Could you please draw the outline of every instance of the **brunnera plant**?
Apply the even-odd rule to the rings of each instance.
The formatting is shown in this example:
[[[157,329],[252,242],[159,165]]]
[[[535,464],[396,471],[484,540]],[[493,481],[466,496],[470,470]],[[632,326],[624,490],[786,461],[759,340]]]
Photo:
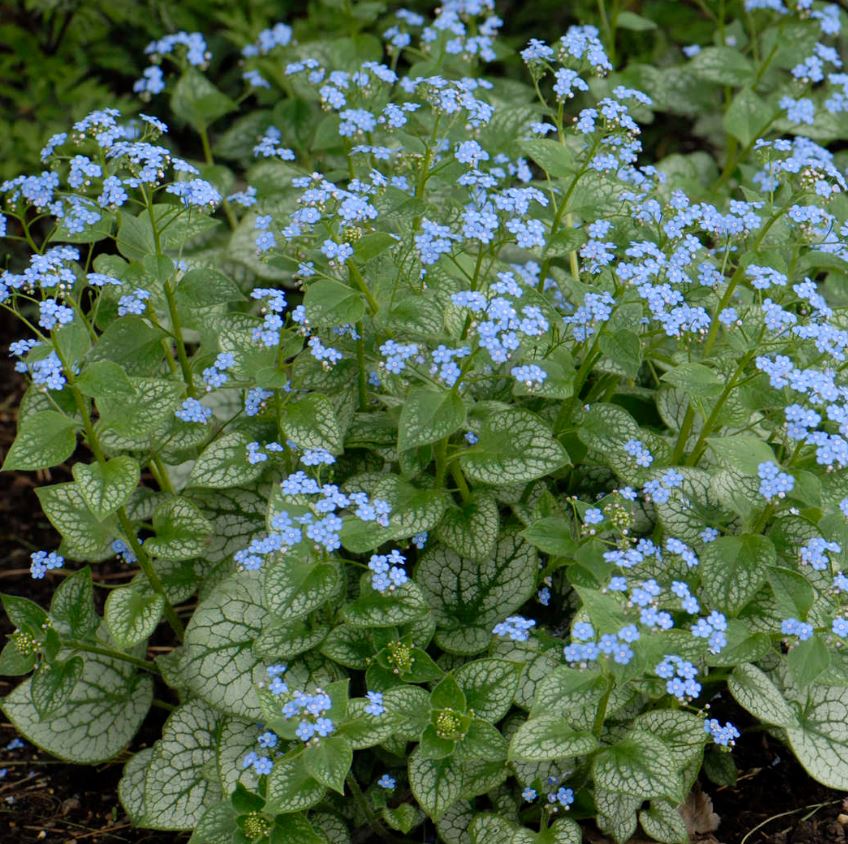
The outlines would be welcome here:
[[[785,743],[814,778],[834,788],[848,788],[848,684],[845,552],[848,542],[848,386],[846,382],[848,213],[840,156],[817,144],[842,132],[848,101],[836,47],[841,17],[835,6],[811,2],[723,4],[715,45],[688,46],[681,66],[615,73],[597,28],[577,25],[551,44],[535,39],[521,51],[529,85],[487,74],[486,64],[509,56],[491,5],[461,1],[445,4],[433,20],[400,10],[374,35],[300,45],[285,23],[263,31],[243,50],[246,91],[234,100],[203,75],[210,54],[199,33],[176,33],[154,43],[138,91],[151,99],[168,90],[175,120],[198,133],[202,161],[178,156],[162,119],[98,110],[47,143],[44,172],[3,183],[4,231],[32,253],[0,276],[0,298],[30,332],[11,349],[30,381],[5,469],[34,471],[73,461],[73,479],[37,490],[43,510],[62,538],[58,549],[33,553],[32,575],[64,574],[47,610],[22,597],[2,597],[15,631],[0,655],[2,673],[28,676],[1,705],[24,736],[60,758],[83,764],[111,760],[128,746],[152,703],[171,710],[160,739],[128,760],[119,796],[136,825],[193,832],[193,842],[405,840],[578,843],[584,819],[623,843],[638,829],[664,843],[687,840],[678,809],[702,771],[715,782],[733,783],[735,726],[711,715],[710,704],[732,698]],[[643,162],[639,123],[671,110],[686,78],[709,107],[721,169],[702,153]],[[90,566],[116,557],[137,573],[127,585],[109,588],[101,618]],[[145,645],[154,634],[175,648],[151,660]],[[615,23],[637,29],[651,23],[622,13]]]

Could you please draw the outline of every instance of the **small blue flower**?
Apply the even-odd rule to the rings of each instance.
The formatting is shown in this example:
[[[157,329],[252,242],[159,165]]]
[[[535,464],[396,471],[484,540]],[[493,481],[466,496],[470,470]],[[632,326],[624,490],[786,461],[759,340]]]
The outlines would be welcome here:
[[[31,554],[31,576],[35,579],[42,579],[45,575],[47,571],[60,568],[64,565],[64,558],[54,551],[49,552],[43,551],[38,551]]]
[[[529,631],[536,625],[536,621],[519,616],[510,616],[505,621],[498,624],[493,628],[492,632],[494,635],[508,638],[514,641],[527,641],[529,638]]]
[[[211,409],[204,406],[196,398],[187,398],[175,413],[176,417],[184,422],[189,423],[206,424],[212,417],[213,413]]]
[[[365,712],[375,717],[383,715],[386,711],[383,702],[383,695],[381,692],[373,691],[367,691],[367,697],[369,701],[365,708]]]

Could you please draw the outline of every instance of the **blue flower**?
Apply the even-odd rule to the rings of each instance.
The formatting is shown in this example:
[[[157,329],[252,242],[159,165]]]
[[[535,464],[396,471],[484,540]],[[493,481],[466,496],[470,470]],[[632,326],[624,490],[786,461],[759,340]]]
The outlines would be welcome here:
[[[382,788],[386,790],[394,790],[396,786],[396,782],[395,778],[386,773],[381,776],[377,781],[377,785]]]
[[[42,579],[45,575],[47,571],[60,568],[64,565],[64,558],[54,551],[49,552],[43,551],[38,551],[31,554],[31,565],[30,569],[33,579]]]
[[[706,733],[711,736],[715,744],[725,747],[734,747],[736,739],[740,737],[740,733],[732,723],[727,722],[723,725],[716,719],[706,719],[704,725]]]
[[[365,712],[376,717],[383,715],[386,711],[383,702],[383,693],[376,691],[367,691],[367,697],[369,701],[365,708]]]
[[[760,479],[759,493],[769,501],[775,498],[783,499],[794,487],[794,480],[791,475],[781,472],[778,465],[773,462],[765,462],[758,465],[758,475]]]
[[[212,417],[213,413],[211,409],[204,406],[195,398],[187,398],[175,413],[176,417],[182,421],[188,423],[206,424]]]
[[[508,638],[514,641],[527,641],[529,638],[529,631],[536,625],[536,621],[531,619],[527,619],[520,616],[510,616],[505,621],[496,625],[491,632],[495,635]]]
[[[800,641],[805,641],[811,638],[814,634],[814,629],[812,625],[794,618],[789,618],[781,621],[781,633],[787,636],[797,636]]]

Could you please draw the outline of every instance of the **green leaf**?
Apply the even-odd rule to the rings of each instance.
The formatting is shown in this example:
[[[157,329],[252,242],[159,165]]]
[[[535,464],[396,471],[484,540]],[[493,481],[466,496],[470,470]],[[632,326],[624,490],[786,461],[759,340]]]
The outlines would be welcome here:
[[[495,842],[506,844],[532,844],[538,840],[534,834],[499,815],[487,813],[476,813],[468,829],[472,844],[491,844]]]
[[[454,678],[464,692],[469,710],[482,719],[495,723],[505,716],[511,707],[513,698],[518,687],[521,666],[504,660],[496,659],[479,659],[460,666],[454,673]]]
[[[754,72],[753,65],[737,48],[723,47],[705,47],[696,55],[689,65],[692,72],[700,79],[721,85],[738,86],[743,84],[752,79]]]
[[[327,397],[319,394],[312,394],[286,404],[281,413],[280,426],[285,438],[293,441],[302,449],[324,449],[333,454],[340,454],[343,448],[343,433],[333,404]]]
[[[417,748],[410,756],[408,766],[409,783],[415,798],[426,814],[434,820],[441,818],[445,811],[459,799],[462,793],[463,779],[462,769],[453,757],[441,759],[428,759],[423,757]]]
[[[171,98],[171,107],[174,114],[197,130],[202,131],[217,119],[235,110],[237,105],[210,82],[195,67],[187,67],[174,88]]]
[[[0,676],[8,677],[28,675],[35,666],[37,659],[37,654],[29,651],[22,652],[15,639],[8,639],[0,652]]]
[[[499,513],[496,499],[492,495],[484,493],[475,493],[469,499],[458,506],[449,507],[436,527],[435,536],[443,544],[461,556],[482,561],[491,556],[494,550],[499,530]]]
[[[811,687],[817,678],[830,667],[831,661],[830,651],[820,635],[816,635],[792,648],[787,656],[787,661],[794,679],[799,688],[804,689]]]
[[[507,742],[497,727],[480,718],[473,718],[463,738],[457,744],[456,750],[457,754],[463,761],[474,760],[480,760],[490,762],[504,762],[507,757]]]
[[[757,476],[758,468],[762,462],[774,462],[774,453],[767,443],[755,436],[742,434],[707,438],[707,442],[712,452],[719,464],[736,471],[752,476]]]
[[[842,791],[848,790],[848,688],[836,686],[816,685],[807,690],[807,700],[797,726],[788,727],[786,733],[789,743],[796,757],[811,776],[824,785]]]
[[[256,573],[242,573],[231,577],[221,583],[200,604],[189,622],[184,640],[183,675],[190,689],[208,703],[225,712],[248,719],[258,719],[260,714],[257,695],[254,686],[254,672],[261,660],[253,653],[253,642],[259,633],[268,612],[261,606],[259,583]]]
[[[116,456],[104,464],[96,463],[87,464],[81,463],[74,464],[72,471],[79,490],[89,510],[95,518],[102,521],[125,504],[139,483],[140,475],[140,468],[136,460],[128,456]]]
[[[302,755],[292,758],[282,758],[277,760],[268,780],[266,809],[278,813],[294,813],[310,808],[319,802],[325,794],[325,787],[310,775],[307,770],[304,758]]]
[[[203,555],[212,526],[197,506],[187,499],[180,497],[171,497],[164,501],[153,513],[153,525],[156,535],[145,541],[145,548],[151,556],[170,561],[182,561]]]
[[[220,800],[222,796],[220,785],[216,777],[208,775],[215,761],[221,717],[215,710],[198,700],[193,700],[178,707],[169,717],[163,729],[162,738],[155,743],[145,777],[143,826],[154,829],[177,830],[190,830],[196,825],[207,806]]]
[[[644,713],[635,719],[634,726],[641,731],[650,733],[660,739],[671,751],[678,766],[682,768],[700,761],[707,738],[704,729],[704,718],[680,710],[662,709],[655,709]]]
[[[716,397],[721,393],[725,385],[724,380],[712,369],[702,364],[696,363],[684,363],[668,371],[662,376],[661,380],[671,384],[691,396],[702,399]]]
[[[246,459],[247,445],[252,439],[249,435],[236,431],[216,438],[204,450],[196,461],[188,480],[188,486],[222,489],[244,485],[248,485],[257,479],[263,472],[262,464],[250,464]]]
[[[459,712],[465,712],[467,709],[467,703],[465,695],[456,680],[452,674],[446,674],[434,688],[430,697],[430,704],[433,709],[453,709]]]
[[[237,816],[230,801],[226,800],[213,804],[206,809],[197,821],[191,841],[195,844],[231,844],[234,840],[234,833],[238,833]]]
[[[12,624],[17,628],[40,639],[44,628],[48,623],[47,613],[37,604],[29,599],[14,595],[2,594],[2,600],[3,608]]]
[[[546,830],[541,831],[536,839],[537,844],[581,844],[583,837],[582,830],[579,824],[574,820],[570,818],[559,818]]]
[[[320,784],[343,795],[344,791],[345,779],[353,762],[353,750],[349,740],[343,736],[330,736],[307,748],[304,754],[305,770]]]
[[[397,237],[387,232],[376,231],[363,236],[359,239],[354,246],[354,252],[355,256],[359,261],[364,263],[371,260],[397,244],[399,241]]]
[[[120,801],[133,824],[137,826],[142,824],[144,813],[144,783],[148,766],[153,753],[153,747],[141,749],[129,758],[124,767],[122,777],[118,785],[118,794]]]
[[[155,593],[144,591],[133,585],[111,590],[106,601],[104,615],[110,634],[119,648],[128,649],[148,639],[159,624],[165,604],[164,597]]]
[[[181,277],[176,288],[175,295],[179,306],[183,309],[203,308],[226,303],[240,301],[245,298],[237,284],[221,272],[210,267],[204,267],[191,270]]]
[[[290,659],[320,646],[327,635],[328,629],[325,625],[312,629],[302,620],[291,622],[276,621],[263,628],[262,632],[254,643],[254,649],[258,656],[268,660]]]
[[[332,837],[323,830],[319,833],[305,816],[299,815],[288,815],[278,816],[274,822],[274,828],[271,834],[270,844],[290,844],[294,842],[305,844],[327,844],[328,840],[332,844],[349,844],[349,837],[346,826],[335,816],[324,814],[322,818],[332,818],[335,823],[342,824],[345,834],[345,838]],[[337,827],[333,831],[338,832]]]
[[[391,627],[414,622],[429,612],[428,604],[417,584],[409,581],[392,592],[381,593],[371,589],[369,584],[365,586],[359,598],[342,608],[342,617],[349,624],[361,627]]]
[[[611,333],[605,333],[601,335],[599,345],[604,356],[618,367],[630,378],[635,378],[639,371],[642,359],[641,342],[638,335],[628,329],[622,329]]]
[[[76,446],[76,430],[79,426],[76,420],[56,411],[46,410],[26,416],[21,422],[15,440],[8,452],[2,466],[3,471],[21,470],[31,471],[53,467],[63,462],[72,455]]]
[[[383,806],[382,811],[382,818],[389,827],[406,835],[415,827],[423,821],[424,816],[416,807],[409,803],[402,803],[396,807]]]
[[[418,564],[415,577],[432,609],[440,631],[436,636],[440,643],[446,649],[469,655],[483,650],[491,640],[491,628],[524,603],[534,591],[538,559],[534,549],[515,535],[507,535],[500,540],[492,557],[483,562],[463,558],[448,550],[437,547],[425,552]]]
[[[663,742],[649,733],[639,730],[632,730],[628,737],[601,751],[593,761],[593,774],[596,785],[603,789],[639,799],[662,796],[674,797],[680,789],[681,784],[674,758]]]
[[[688,838],[687,826],[674,801],[661,800],[652,800],[649,807],[639,813],[639,820],[644,830],[651,838],[666,844],[687,844]]]
[[[82,675],[85,663],[81,657],[75,656],[65,661],[43,662],[39,668],[32,677],[30,689],[33,703],[41,719],[45,720],[50,718],[67,704],[77,683]]]
[[[627,10],[619,12],[615,24],[620,29],[642,32],[657,29],[657,24],[652,20]]]
[[[452,434],[464,424],[466,416],[465,406],[460,396],[454,390],[438,390],[427,386],[411,390],[403,404],[398,425],[398,447],[401,451],[438,441]]]
[[[643,801],[641,797],[630,797],[615,791],[611,791],[600,787],[596,785],[594,797],[597,810],[596,822],[601,830],[612,837],[617,844],[625,844],[635,833],[637,825],[637,810]]]
[[[62,580],[53,595],[50,608],[50,615],[54,626],[60,634],[79,639],[87,639],[99,626],[99,619],[94,603],[91,569],[85,567]]]
[[[569,522],[562,516],[551,516],[536,520],[521,532],[521,536],[538,549],[547,555],[572,558],[578,546],[572,536]]]
[[[84,395],[98,400],[102,397],[124,400],[131,400],[135,395],[135,390],[125,370],[120,365],[109,360],[98,360],[87,365],[78,379],[76,385]]]
[[[119,399],[128,395],[122,378],[114,381],[112,388],[106,386],[116,367],[131,375],[148,375],[158,370],[162,360],[162,340],[165,336],[164,332],[136,316],[127,316],[116,320],[108,326],[89,355],[89,364],[81,380],[86,381],[86,372],[96,364],[105,363],[115,365],[109,367],[109,372],[101,370],[88,386],[89,391],[96,399],[106,395]]]
[[[719,538],[706,546],[701,556],[702,587],[708,602],[713,606],[735,616],[754,596],[766,581],[768,570],[776,561],[776,551],[770,539],[760,535],[733,535]]]
[[[72,559],[85,560],[99,560],[111,555],[110,546],[115,532],[108,521],[100,521],[91,514],[78,485],[72,482],[37,488],[36,492],[43,510],[48,519],[63,537],[62,552]]]
[[[339,593],[342,583],[338,565],[331,563],[318,563],[303,559],[295,554],[285,554],[277,557],[272,564],[265,566],[263,577],[263,592],[267,608],[281,619],[291,620],[301,618],[329,601]]]
[[[815,602],[815,594],[812,586],[808,580],[800,573],[791,569],[773,565],[768,572],[768,578],[775,600],[776,605],[781,618],[805,618]]]
[[[590,733],[574,731],[562,718],[555,716],[538,716],[524,722],[513,735],[510,742],[509,753],[510,760],[525,762],[541,762],[569,757],[584,756],[594,751],[598,745],[597,739]]]
[[[763,671],[751,664],[742,664],[735,668],[728,681],[728,688],[738,703],[749,712],[764,723],[789,728],[797,726],[798,718],[779,690]]]
[[[496,409],[488,414],[481,427],[478,443],[464,452],[460,458],[461,467],[467,477],[473,481],[499,486],[529,481],[549,475],[569,463],[568,453],[552,435],[547,425],[531,412],[516,408]]]
[[[723,123],[725,130],[737,139],[742,145],[746,147],[762,134],[772,120],[776,113],[775,109],[759,96],[749,87],[745,87],[736,93],[723,118]]]
[[[365,312],[365,302],[360,292],[337,281],[328,279],[321,279],[310,284],[306,291],[303,301],[309,323],[324,328],[328,328],[344,324],[353,324],[361,320]],[[384,233],[375,233],[387,237]]]
[[[529,139],[520,141],[521,150],[544,170],[550,178],[555,179],[573,176],[579,168],[572,151],[565,145],[551,139]]]
[[[174,412],[181,402],[183,386],[179,383],[161,378],[131,378],[130,381],[135,391],[132,397],[101,396],[98,401],[101,417],[97,428],[112,430],[125,437],[143,441],[161,426],[172,419]]]
[[[404,539],[419,533],[431,530],[439,524],[448,506],[450,495],[443,489],[422,488],[404,478],[391,474],[382,479],[374,488],[373,497],[385,500],[391,505],[390,525],[383,531],[375,531],[373,525],[368,525],[378,540],[393,539]]]
[[[131,665],[99,655],[86,654],[84,668],[66,704],[50,718],[42,719],[32,703],[30,691],[31,679],[23,682],[4,699],[0,707],[18,731],[31,742],[58,758],[77,764],[94,764],[110,760],[127,746],[147,713],[152,699],[153,687],[151,677],[137,673]]]

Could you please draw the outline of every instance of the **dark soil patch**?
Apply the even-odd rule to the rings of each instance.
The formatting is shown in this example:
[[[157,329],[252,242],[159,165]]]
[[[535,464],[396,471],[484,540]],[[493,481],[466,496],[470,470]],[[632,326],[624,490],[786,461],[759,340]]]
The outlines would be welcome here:
[[[133,829],[117,798],[117,787],[124,759],[103,766],[85,767],[62,763],[26,744],[22,749],[5,749],[16,734],[9,724],[0,722],[0,769],[7,768],[7,775],[0,780],[0,843],[15,844],[44,841],[119,844],[171,844],[187,839],[184,835]],[[705,781],[704,788],[721,823],[716,831],[699,840],[709,844],[848,844],[848,818],[847,796],[822,787],[810,779],[785,747],[763,732],[743,731],[743,737],[733,752],[740,773],[736,787],[719,787]],[[43,473],[0,473],[0,591],[24,595],[46,606],[61,576],[52,572],[42,581],[32,581],[29,572],[30,551],[57,547],[57,535],[41,512],[34,490],[38,486],[67,479],[70,474],[62,468]],[[15,412],[25,385],[5,354],[9,343],[21,335],[6,313],[0,314],[0,441],[0,454],[4,454],[15,435]],[[164,712],[153,709],[129,751],[152,745],[160,733]],[[94,576],[116,583],[130,575],[125,566],[99,563]],[[715,713],[746,727],[745,713],[730,709]],[[0,679],[0,696],[8,693],[17,681]],[[0,632],[8,632],[8,621],[0,619]],[[171,696],[164,687],[156,692],[166,700]],[[158,648],[168,647],[168,640],[156,640]]]

